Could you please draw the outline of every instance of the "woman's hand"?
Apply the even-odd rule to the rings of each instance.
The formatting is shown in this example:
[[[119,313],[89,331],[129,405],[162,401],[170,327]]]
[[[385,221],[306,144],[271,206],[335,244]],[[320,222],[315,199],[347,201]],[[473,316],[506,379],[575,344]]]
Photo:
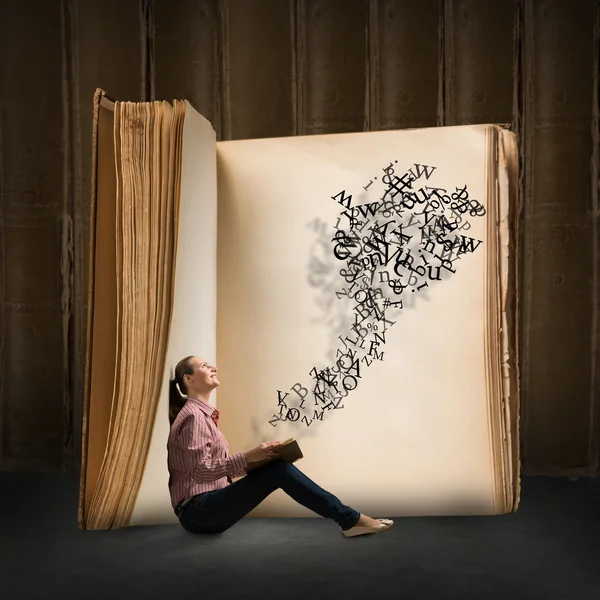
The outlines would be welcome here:
[[[278,456],[277,449],[284,444],[281,442],[278,441],[274,442],[262,443],[244,452],[247,463],[252,463],[275,458]]]

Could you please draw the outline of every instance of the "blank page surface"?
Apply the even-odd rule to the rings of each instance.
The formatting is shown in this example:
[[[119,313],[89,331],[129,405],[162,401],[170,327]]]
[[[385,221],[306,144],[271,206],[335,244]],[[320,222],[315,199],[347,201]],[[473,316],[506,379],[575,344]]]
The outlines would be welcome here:
[[[309,371],[334,365],[335,350],[345,348],[344,337],[357,338],[351,327],[354,320],[352,300],[335,292],[349,287],[340,273],[346,264],[333,256],[335,227],[345,207],[331,197],[352,194],[352,207],[380,200],[384,189],[382,180],[391,165],[398,176],[419,164],[437,167],[427,180],[425,174],[415,184],[443,188],[452,192],[467,185],[471,197],[486,205],[486,127],[474,126],[227,142],[217,143],[219,211],[218,234],[218,348],[220,425],[234,453],[264,441],[295,437],[305,456],[297,465],[310,478],[361,512],[377,515],[488,514],[496,512],[486,390],[484,332],[485,248],[486,216],[468,218],[471,228],[461,233],[483,243],[453,263],[454,273],[442,273],[441,281],[429,280],[428,286],[415,292],[406,278],[402,309],[389,309],[386,318],[395,324],[380,324],[377,351],[383,359],[361,362],[358,384],[341,403],[342,408],[326,411],[322,420],[268,423],[278,412],[278,389],[289,404],[297,407],[305,388],[308,392],[304,405],[312,416],[314,378]],[[251,516],[315,516],[278,490],[255,510]]]

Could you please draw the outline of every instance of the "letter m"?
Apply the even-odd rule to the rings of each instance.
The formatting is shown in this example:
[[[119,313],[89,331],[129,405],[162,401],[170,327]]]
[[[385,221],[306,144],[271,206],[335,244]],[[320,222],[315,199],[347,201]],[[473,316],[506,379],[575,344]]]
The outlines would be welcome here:
[[[335,200],[339,203],[346,208],[349,209],[351,203],[352,195],[345,196],[345,190],[342,190],[341,192],[331,198]]]

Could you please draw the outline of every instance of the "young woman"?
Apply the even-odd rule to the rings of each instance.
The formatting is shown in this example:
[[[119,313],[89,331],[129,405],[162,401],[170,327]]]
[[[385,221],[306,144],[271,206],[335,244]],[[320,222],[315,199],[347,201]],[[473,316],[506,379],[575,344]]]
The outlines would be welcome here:
[[[231,478],[245,475],[247,464],[271,458],[276,459],[280,442],[262,443],[252,449],[229,456],[227,442],[218,428],[218,412],[208,403],[211,392],[219,385],[216,368],[200,357],[190,356],[180,361],[175,370],[175,378],[171,383],[171,428],[168,440],[169,489],[174,510],[184,528],[191,533],[219,533],[225,531],[245,516],[272,492],[280,488],[297,502],[324,517],[334,519],[346,537],[382,532],[394,525],[390,519],[373,519],[340,502],[335,496],[320,487],[293,465],[282,460],[276,460],[233,482]]]

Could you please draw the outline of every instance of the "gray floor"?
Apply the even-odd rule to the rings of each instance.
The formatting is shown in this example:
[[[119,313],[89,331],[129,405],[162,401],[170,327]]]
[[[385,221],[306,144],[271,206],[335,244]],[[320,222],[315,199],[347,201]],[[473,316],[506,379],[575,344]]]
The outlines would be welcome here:
[[[76,525],[78,475],[0,473],[1,536],[0,541],[0,596],[4,599],[118,599],[122,598],[211,600],[221,598],[371,598],[544,599],[600,600],[600,480],[579,479],[524,478],[521,506],[517,514],[497,517],[417,518],[398,520],[393,529],[382,535],[345,539],[333,522],[322,519],[296,520],[246,519],[220,536],[193,536],[177,525],[102,532],[80,532]]]

